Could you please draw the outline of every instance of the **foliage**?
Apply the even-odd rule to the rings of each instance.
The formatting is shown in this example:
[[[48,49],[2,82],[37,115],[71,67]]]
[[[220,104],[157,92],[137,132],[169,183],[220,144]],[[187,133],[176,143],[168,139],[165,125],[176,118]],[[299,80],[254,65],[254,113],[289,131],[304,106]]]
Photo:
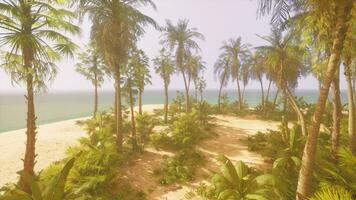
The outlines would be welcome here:
[[[221,168],[219,173],[214,173],[208,186],[203,186],[198,189],[197,192],[199,195],[212,200],[219,200],[232,199],[236,200],[255,199],[263,200],[268,199],[272,199],[277,198],[270,187],[274,185],[274,180],[273,176],[269,175],[259,175],[254,169],[249,167],[241,161],[238,161],[234,166],[232,163],[227,157],[223,156],[219,156],[218,160],[221,164]]]
[[[137,127],[137,131],[139,135],[140,139],[140,143],[143,145],[148,141],[149,137],[151,134],[155,125],[156,125],[156,121],[152,116],[145,112],[142,114],[137,114],[136,119]]]
[[[315,193],[314,197],[313,197],[308,200],[352,200],[354,199],[350,193],[346,190],[342,188],[338,187],[326,187],[320,190]]]
[[[32,195],[17,189],[11,190],[5,193],[0,199],[13,200],[62,200],[65,196],[66,192],[65,191],[65,185],[67,181],[67,177],[75,162],[75,158],[71,158],[63,167],[55,174],[47,179],[43,180],[32,175],[28,174],[27,175],[24,171],[18,173],[25,178],[24,179],[30,187]]]
[[[196,169],[204,164],[204,157],[199,151],[190,149],[183,149],[177,153],[174,157],[166,157],[160,167],[154,171],[155,176],[157,176],[161,184],[166,185],[182,182],[190,181],[194,179]]]

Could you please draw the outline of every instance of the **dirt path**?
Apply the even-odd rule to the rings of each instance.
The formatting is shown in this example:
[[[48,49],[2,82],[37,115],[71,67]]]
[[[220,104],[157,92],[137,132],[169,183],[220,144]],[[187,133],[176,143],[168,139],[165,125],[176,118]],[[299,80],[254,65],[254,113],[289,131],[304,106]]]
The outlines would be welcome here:
[[[276,129],[278,124],[275,122],[264,121],[252,119],[244,119],[231,116],[225,116],[217,115],[213,117],[213,121],[216,125],[214,132],[218,135],[217,136],[201,143],[198,148],[203,152],[207,160],[207,162],[203,169],[199,170],[196,180],[192,183],[188,183],[180,186],[179,185],[165,186],[158,184],[153,176],[153,170],[158,167],[163,158],[164,155],[171,155],[171,153],[162,151],[158,151],[149,148],[141,155],[136,158],[131,165],[127,167],[125,177],[134,187],[145,192],[148,200],[179,200],[184,199],[185,194],[204,180],[208,179],[210,170],[218,171],[218,165],[216,162],[216,157],[221,154],[227,156],[233,161],[241,160],[251,166],[259,168],[266,168],[267,166],[262,157],[255,153],[248,151],[247,146],[241,141],[245,139],[250,135],[256,134],[259,131],[264,131],[268,129]]]

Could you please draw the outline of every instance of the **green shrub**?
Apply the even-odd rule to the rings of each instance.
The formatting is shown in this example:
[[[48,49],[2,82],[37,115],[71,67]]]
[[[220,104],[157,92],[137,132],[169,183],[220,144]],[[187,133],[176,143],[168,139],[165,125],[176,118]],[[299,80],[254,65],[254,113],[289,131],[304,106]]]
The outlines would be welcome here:
[[[30,186],[31,194],[29,194],[17,188],[11,189],[5,192],[5,194],[0,196],[0,199],[9,200],[61,200],[66,199],[66,194],[65,187],[67,180],[68,175],[74,164],[75,160],[76,159],[72,158],[56,173],[52,177],[48,177],[45,179],[28,174],[24,172],[18,172],[24,179],[26,183]]]
[[[189,149],[191,150],[183,150],[173,157],[166,157],[162,163],[160,168],[154,170],[154,174],[158,179],[161,184],[166,185],[175,183],[179,183],[194,180],[195,176],[196,169],[204,164],[204,157],[201,153],[196,150]]]
[[[144,146],[144,145],[148,140],[156,124],[156,120],[152,116],[147,113],[142,113],[144,114],[138,114],[136,117],[136,127],[139,138],[139,143]]]
[[[213,173],[211,180],[209,185],[202,185],[198,188],[196,192],[198,195],[208,199],[214,200],[231,199],[237,200],[252,199],[277,199],[277,195],[273,192],[272,188],[274,185],[274,177],[270,175],[259,175],[254,169],[249,167],[241,161],[237,161],[235,165],[225,156],[219,156],[218,160],[221,164],[221,169],[219,173]]]

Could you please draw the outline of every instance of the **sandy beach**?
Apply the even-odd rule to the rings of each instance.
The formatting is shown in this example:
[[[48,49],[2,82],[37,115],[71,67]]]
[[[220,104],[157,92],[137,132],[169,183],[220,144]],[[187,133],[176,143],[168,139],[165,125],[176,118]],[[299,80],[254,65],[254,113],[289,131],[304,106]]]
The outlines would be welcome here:
[[[70,146],[76,145],[78,139],[82,137],[86,134],[82,127],[77,125],[76,121],[85,119],[87,118],[78,118],[80,119],[75,119],[42,125],[38,126],[38,131],[36,149],[37,156],[35,170],[38,171],[46,167],[50,164],[63,158],[65,154],[66,149]],[[22,169],[22,161],[25,149],[25,139],[26,141],[25,129],[18,130],[0,133],[0,175],[0,187],[7,183],[17,181],[18,179],[16,172]],[[157,109],[163,108],[163,105],[144,105],[143,108],[144,112],[150,113]],[[136,107],[135,110],[139,110]]]

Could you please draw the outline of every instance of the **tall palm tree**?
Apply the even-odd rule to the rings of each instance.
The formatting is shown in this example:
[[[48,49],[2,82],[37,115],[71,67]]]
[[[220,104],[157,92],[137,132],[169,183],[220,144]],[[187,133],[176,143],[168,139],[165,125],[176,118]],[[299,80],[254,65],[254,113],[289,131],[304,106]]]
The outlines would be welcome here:
[[[144,52],[145,51],[139,50],[135,50],[133,55],[131,59],[133,63],[132,63],[136,69],[137,73],[136,75],[138,80],[138,98],[139,110],[139,114],[142,114],[142,98],[145,86],[149,84],[151,84],[151,77],[149,67],[149,59]]]
[[[307,138],[302,160],[302,166],[299,175],[296,200],[302,200],[308,198],[311,194],[311,188],[313,173],[316,157],[317,143],[321,121],[329,91],[330,86],[336,72],[339,67],[340,60],[346,34],[348,27],[348,23],[352,7],[354,7],[356,3],[352,0],[337,0],[323,1],[313,0],[303,1],[304,4],[297,4],[302,1],[272,0],[260,0],[260,6],[259,10],[262,15],[265,14],[272,13],[274,17],[273,18],[275,22],[286,19],[290,14],[292,9],[299,8],[303,11],[307,11],[317,13],[320,15],[314,18],[318,24],[323,24],[332,25],[333,29],[332,40],[332,45],[325,75],[319,94],[319,98],[316,105],[316,108]],[[330,16],[335,23],[327,20]],[[305,5],[301,8],[297,5]],[[332,11],[333,15],[332,15],[327,10]]]
[[[195,87],[195,97],[197,100],[198,90],[198,84],[200,76],[203,72],[206,67],[205,68],[205,63],[200,55],[192,55],[190,54],[186,60],[187,71],[188,77],[188,88],[190,88],[191,82],[193,82]]]
[[[190,108],[189,99],[189,76],[188,78],[189,69],[187,65],[186,66],[186,61],[191,51],[193,50],[197,51],[200,50],[198,43],[194,40],[198,39],[205,40],[204,36],[198,32],[196,28],[188,28],[189,20],[179,20],[176,26],[172,22],[168,20],[166,23],[166,27],[163,35],[164,39],[163,38],[162,43],[169,47],[170,49],[175,51],[175,59],[178,71],[182,74],[184,82],[185,90],[186,108],[186,112],[189,112]]]
[[[219,90],[218,101],[218,105],[219,113],[221,110],[221,99],[222,91],[223,87],[226,87],[229,81],[230,75],[231,66],[232,62],[230,58],[224,54],[221,54],[216,62],[214,66],[214,72],[215,76],[218,80],[220,84]]]
[[[288,100],[298,117],[299,122],[301,126],[303,135],[306,136],[307,134],[307,127],[304,115],[297,101],[295,96],[291,90],[297,86],[298,79],[305,74],[305,64],[302,57],[304,52],[297,45],[294,40],[294,32],[290,32],[284,37],[281,31],[277,29],[273,29],[271,35],[266,37],[258,36],[262,39],[269,43],[269,45],[257,47],[257,49],[260,49],[266,53],[266,61],[269,65],[274,67],[273,71],[270,71],[270,73],[274,73],[277,78],[276,82],[278,87],[283,93]]]
[[[78,5],[80,13],[84,16],[87,12],[92,22],[91,32],[91,36],[97,43],[104,56],[105,61],[112,73],[115,81],[115,106],[116,132],[117,143],[118,151],[122,151],[123,138],[122,131],[123,124],[122,119],[121,84],[121,76],[122,68],[127,65],[128,59],[129,49],[134,46],[138,38],[145,32],[143,27],[147,25],[152,25],[156,28],[159,28],[155,21],[138,10],[137,7],[151,5],[154,9],[155,7],[154,3],[150,0],[133,0],[129,1],[123,0],[80,0],[73,2]]]
[[[231,68],[231,76],[234,81],[236,81],[237,85],[238,101],[238,106],[239,110],[241,110],[243,106],[241,89],[240,84],[240,77],[241,57],[248,53],[248,46],[250,45],[244,44],[242,42],[241,36],[236,39],[230,39],[227,41],[223,42],[223,46],[220,48],[226,55],[230,56],[232,61]]]
[[[1,34],[0,39],[0,46],[4,46],[11,50],[5,53],[4,62],[5,70],[10,74],[13,81],[17,83],[26,85],[27,95],[25,96],[27,103],[27,110],[26,149],[24,159],[23,171],[28,174],[33,175],[36,155],[35,151],[36,133],[36,118],[34,100],[34,93],[46,87],[46,82],[52,80],[56,74],[56,66],[54,62],[60,60],[62,55],[68,55],[73,56],[73,51],[76,46],[68,37],[62,34],[63,30],[71,34],[78,34],[80,31],[79,27],[72,24],[71,21],[75,16],[75,14],[67,10],[55,2],[26,0],[16,1],[9,0],[0,2],[0,30]],[[20,185],[25,192],[30,192],[30,188],[21,176]]]
[[[265,104],[265,97],[264,90],[263,79],[265,72],[264,60],[264,56],[261,50],[256,50],[255,53],[254,51],[250,57],[250,74],[252,78],[253,79],[258,80],[259,84],[260,82],[261,92],[261,102],[262,108]],[[267,97],[266,100],[268,100]]]
[[[106,73],[107,68],[102,57],[102,56],[97,48],[95,44],[89,44],[84,51],[78,54],[78,59],[79,57],[80,62],[76,64],[76,71],[81,74],[94,85],[94,107],[93,116],[95,117],[97,113],[98,109],[98,89],[102,84],[104,81],[104,77]]]
[[[135,102],[135,96],[137,96],[139,85],[140,79],[136,61],[137,62],[136,58],[131,57],[128,64],[127,68],[123,71],[124,73],[124,83],[123,87],[126,97],[127,100],[130,107],[131,128],[131,136],[132,148],[134,152],[137,151],[137,147],[138,147],[137,143],[136,132],[136,124],[134,108]]]
[[[171,76],[173,75],[175,69],[174,68],[174,62],[169,52],[167,52],[163,47],[160,52],[160,55],[153,59],[153,62],[155,66],[155,72],[162,78],[164,85],[165,100],[164,101],[164,110],[165,114],[164,115],[164,120],[166,124],[168,121],[168,88],[171,80]]]

